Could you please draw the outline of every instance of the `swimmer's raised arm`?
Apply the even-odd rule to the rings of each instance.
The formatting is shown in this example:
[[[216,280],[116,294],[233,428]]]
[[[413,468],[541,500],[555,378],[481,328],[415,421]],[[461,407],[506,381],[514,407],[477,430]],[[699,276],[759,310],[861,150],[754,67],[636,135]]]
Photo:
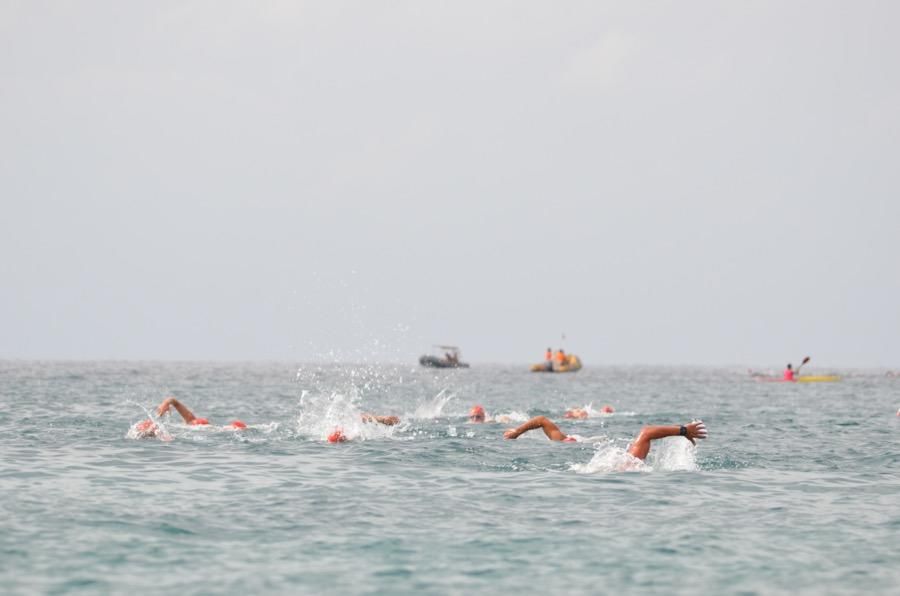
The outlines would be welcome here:
[[[185,406],[174,397],[167,397],[160,405],[157,409],[157,416],[161,416],[169,411],[171,407],[175,408],[177,412],[181,415],[185,423],[190,424],[196,419],[196,416]]]
[[[703,439],[707,438],[707,430],[704,423],[698,420],[682,426],[647,426],[643,428],[628,450],[631,455],[640,459],[645,459],[649,452],[651,441],[665,437],[681,435],[690,440],[692,444],[696,444],[694,439]]]
[[[509,429],[504,432],[504,438],[509,439],[515,439],[526,432],[534,429],[541,428],[549,439],[555,441],[564,441],[567,437],[552,421],[543,416],[538,416],[526,422],[515,429]]]

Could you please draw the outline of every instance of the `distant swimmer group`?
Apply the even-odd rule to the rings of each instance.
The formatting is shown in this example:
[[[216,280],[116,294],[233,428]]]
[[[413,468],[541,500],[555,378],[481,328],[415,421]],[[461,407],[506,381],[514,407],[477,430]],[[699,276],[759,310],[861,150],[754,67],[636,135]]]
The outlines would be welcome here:
[[[192,426],[211,426],[209,419],[196,416],[190,409],[174,397],[166,397],[156,410],[157,418],[169,413],[173,409],[178,412],[185,424]],[[134,425],[134,432],[138,438],[146,438],[161,437],[161,430],[158,424],[153,420],[149,418]],[[400,421],[399,417],[391,415],[377,415],[369,413],[364,413],[360,415],[363,423],[376,423],[389,426],[397,425]],[[337,427],[333,433],[328,437],[328,442],[342,442],[348,440],[341,428]],[[240,420],[234,420],[223,428],[227,430],[242,430],[247,428],[247,424]]]
[[[683,436],[695,445],[695,439],[706,439],[708,435],[705,424],[698,419],[689,423],[678,426],[645,426],[631,444],[627,451],[631,455],[642,460],[646,458],[652,441],[669,436]],[[508,429],[503,433],[504,439],[515,439],[528,431],[540,428],[551,441],[574,442],[579,440],[578,435],[568,435],[562,432],[556,424],[544,416],[538,416],[513,429]],[[190,409],[174,397],[166,397],[155,411],[159,418],[175,409],[186,424],[193,426],[210,426],[209,420],[195,415]],[[138,438],[164,437],[160,427],[156,422],[149,418],[134,425],[134,430]],[[483,406],[475,405],[469,411],[468,418],[470,423],[498,422],[503,423],[511,422],[508,416],[501,416],[496,419],[489,419]],[[392,426],[400,424],[400,418],[393,415],[377,415],[369,413],[363,413],[359,415],[364,424],[377,424]],[[349,440],[341,427],[336,427],[326,440],[331,443],[341,443]],[[566,418],[582,419],[588,417],[589,413],[587,409],[573,408],[566,411]],[[223,428],[234,430],[246,429],[247,425],[239,420],[234,420]],[[605,405],[600,411],[604,413],[612,413],[614,408]]]

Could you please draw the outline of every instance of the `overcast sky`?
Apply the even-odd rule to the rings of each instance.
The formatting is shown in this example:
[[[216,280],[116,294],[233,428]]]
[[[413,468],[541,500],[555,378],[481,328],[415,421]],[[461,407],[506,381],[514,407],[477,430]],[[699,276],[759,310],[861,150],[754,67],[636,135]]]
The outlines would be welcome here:
[[[253,360],[413,362],[435,342],[457,343],[471,363],[540,361],[544,348],[563,344],[590,365],[627,363],[777,365],[809,355],[820,365],[900,367],[900,7],[897,2],[482,2],[290,2],[286,1],[50,2],[0,0],[0,358]]]

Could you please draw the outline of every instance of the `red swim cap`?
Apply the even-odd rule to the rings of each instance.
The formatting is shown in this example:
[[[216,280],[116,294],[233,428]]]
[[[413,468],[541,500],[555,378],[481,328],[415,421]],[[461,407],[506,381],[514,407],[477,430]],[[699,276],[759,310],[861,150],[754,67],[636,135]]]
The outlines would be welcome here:
[[[484,408],[480,405],[476,405],[471,408],[471,409],[469,413],[469,416],[484,416],[485,412]]]
[[[606,405],[601,408],[601,412],[604,413],[614,413],[614,409],[610,406]]]
[[[208,420],[204,418],[195,418],[189,423],[192,425],[208,425],[210,424]]]
[[[155,426],[154,422],[150,419],[145,420],[140,422],[135,425],[135,430],[142,433],[151,432],[155,430]]]
[[[337,427],[332,434],[327,437],[328,442],[332,443],[343,442],[347,440],[346,436],[343,433],[341,428]]]
[[[246,429],[247,425],[243,422],[239,420],[235,420],[230,423],[230,426],[235,429]]]

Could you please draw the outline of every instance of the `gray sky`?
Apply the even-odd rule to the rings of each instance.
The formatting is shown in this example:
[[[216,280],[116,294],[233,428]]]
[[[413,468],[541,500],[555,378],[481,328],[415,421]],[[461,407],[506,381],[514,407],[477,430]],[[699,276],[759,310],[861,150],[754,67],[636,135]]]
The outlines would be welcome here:
[[[900,196],[900,5],[894,2],[220,2],[0,2],[0,358],[265,359],[411,362],[434,342],[457,342],[470,362],[534,362],[565,333],[565,347],[592,363],[782,364],[810,354],[819,365],[900,367]]]

